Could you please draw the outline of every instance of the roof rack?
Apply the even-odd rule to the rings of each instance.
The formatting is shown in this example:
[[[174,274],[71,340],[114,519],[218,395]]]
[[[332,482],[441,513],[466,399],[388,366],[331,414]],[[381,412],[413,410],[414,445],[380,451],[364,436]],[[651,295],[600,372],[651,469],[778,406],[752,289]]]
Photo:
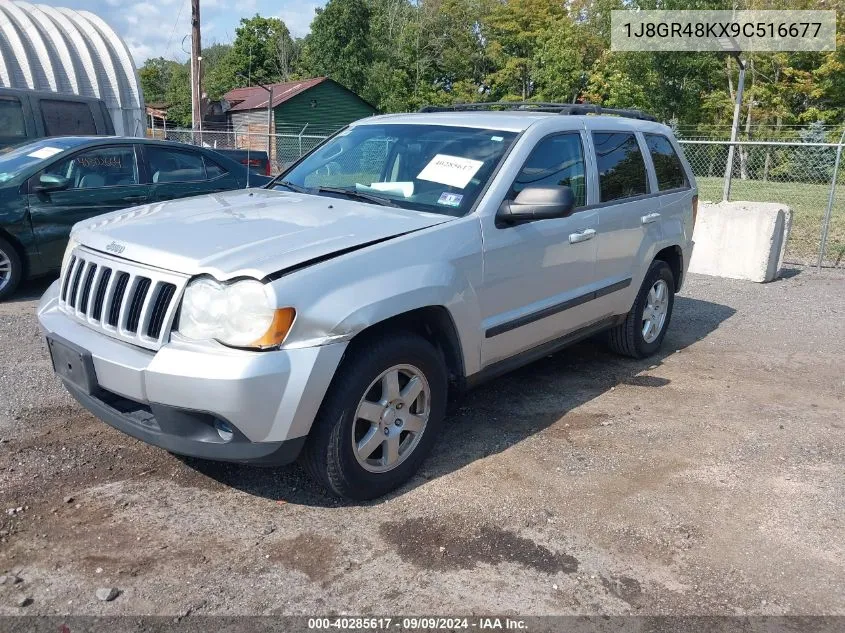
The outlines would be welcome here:
[[[543,112],[555,113],[563,115],[611,115],[649,121],[658,121],[655,116],[637,109],[625,109],[605,108],[599,105],[582,103],[578,104],[571,104],[525,101],[514,102],[508,101],[495,102],[461,103],[445,106],[426,106],[420,109],[420,113],[445,112],[463,112],[500,109],[510,111]]]

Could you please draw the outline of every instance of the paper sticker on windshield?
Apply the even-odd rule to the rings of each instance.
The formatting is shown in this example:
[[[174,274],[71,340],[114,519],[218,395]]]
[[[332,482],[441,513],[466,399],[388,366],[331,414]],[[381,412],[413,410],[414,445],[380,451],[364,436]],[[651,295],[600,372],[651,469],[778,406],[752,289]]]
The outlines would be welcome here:
[[[35,158],[44,159],[48,158],[63,151],[62,149],[53,147],[46,146],[28,154],[27,156]]]
[[[456,187],[463,189],[483,165],[482,161],[442,154],[437,154],[416,177],[421,180],[425,180]]]
[[[458,194],[447,192],[443,192],[436,203],[451,207],[459,207],[463,198],[463,194]]]

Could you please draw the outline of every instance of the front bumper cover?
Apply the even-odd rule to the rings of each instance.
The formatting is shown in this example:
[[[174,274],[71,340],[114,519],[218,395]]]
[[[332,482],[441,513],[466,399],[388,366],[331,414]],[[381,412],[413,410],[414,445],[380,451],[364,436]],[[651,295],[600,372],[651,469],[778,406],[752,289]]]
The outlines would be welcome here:
[[[234,350],[220,346],[174,341],[154,352],[108,337],[65,315],[57,306],[57,281],[46,292],[38,308],[39,323],[46,336],[82,351],[88,358],[96,380],[84,390],[64,380],[70,394],[96,416],[129,435],[175,453],[215,460],[266,463],[283,463],[295,458],[303,444],[347,344],[343,342],[313,347],[265,352]],[[214,427],[215,419],[224,422],[233,430],[231,439],[224,440]]]

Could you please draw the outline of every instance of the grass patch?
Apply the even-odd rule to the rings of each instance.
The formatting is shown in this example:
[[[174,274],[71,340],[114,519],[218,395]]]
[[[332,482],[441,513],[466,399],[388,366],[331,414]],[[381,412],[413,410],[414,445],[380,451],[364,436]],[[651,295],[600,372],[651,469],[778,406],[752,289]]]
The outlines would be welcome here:
[[[824,185],[789,182],[766,182],[758,180],[744,180],[733,178],[730,199],[738,201],[775,202],[787,205],[793,210],[792,228],[787,246],[786,259],[792,262],[815,263],[818,254],[822,223],[829,195],[829,184]],[[830,224],[825,261],[829,265],[845,265],[845,185],[839,183]],[[723,178],[701,177],[697,179],[700,200],[720,201],[722,197]]]

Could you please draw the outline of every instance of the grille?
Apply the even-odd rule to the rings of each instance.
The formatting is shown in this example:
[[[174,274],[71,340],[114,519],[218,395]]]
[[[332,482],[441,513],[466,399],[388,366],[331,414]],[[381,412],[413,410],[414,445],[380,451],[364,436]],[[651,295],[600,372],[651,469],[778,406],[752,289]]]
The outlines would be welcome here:
[[[62,275],[59,306],[64,312],[89,327],[102,331],[110,336],[150,349],[157,349],[166,342],[187,277],[97,253],[77,247]]]

